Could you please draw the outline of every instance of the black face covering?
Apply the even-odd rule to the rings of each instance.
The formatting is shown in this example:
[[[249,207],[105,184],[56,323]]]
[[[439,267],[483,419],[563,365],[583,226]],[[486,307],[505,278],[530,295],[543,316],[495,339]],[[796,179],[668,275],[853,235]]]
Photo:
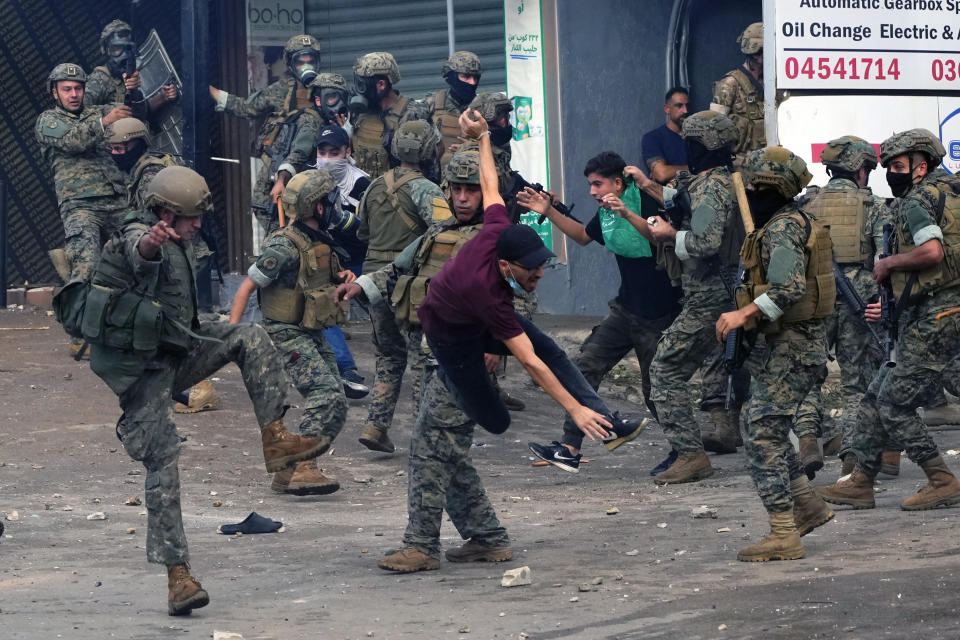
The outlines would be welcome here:
[[[128,150],[123,154],[114,154],[111,156],[118,167],[125,172],[129,172],[144,153],[146,145],[143,140],[138,138],[131,141]]]
[[[787,204],[790,200],[782,195],[777,189],[771,188],[765,188],[757,191],[751,190],[747,190],[746,192],[751,214],[757,227],[763,226],[775,212]]]
[[[512,138],[513,133],[513,129],[512,125],[507,125],[502,127],[498,126],[489,126],[492,146],[503,147],[509,144]]]
[[[118,33],[113,33],[107,43],[107,54],[106,65],[111,74],[115,77],[120,78],[125,73],[131,73],[135,68],[136,45],[128,36],[122,36]]]
[[[457,71],[449,71],[446,76],[446,80],[450,87],[450,94],[457,103],[461,105],[467,105],[475,98],[477,90],[477,85],[464,82],[459,79]]]
[[[913,180],[912,173],[900,173],[894,172],[888,169],[886,175],[886,180],[891,189],[892,194],[896,197],[903,197],[910,189],[913,185]]]
[[[436,184],[440,184],[441,180],[438,163],[436,159],[421,161],[418,165],[423,176]]]
[[[731,166],[732,158],[729,147],[723,147],[719,149],[709,150],[698,140],[688,139],[684,141],[687,158],[687,164],[692,174],[697,174],[705,170],[720,166]]]

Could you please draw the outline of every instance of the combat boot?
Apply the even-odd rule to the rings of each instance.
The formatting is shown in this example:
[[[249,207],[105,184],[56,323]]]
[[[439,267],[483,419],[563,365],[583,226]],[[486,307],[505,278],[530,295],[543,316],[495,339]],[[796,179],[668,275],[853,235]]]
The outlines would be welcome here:
[[[412,547],[406,547],[401,549],[393,551],[383,556],[378,562],[378,567],[388,570],[404,573],[439,569],[439,560],[428,555]]]
[[[842,461],[841,469],[840,473],[841,477],[849,475],[853,470],[857,463],[857,459],[855,455],[851,453],[847,453],[844,457]]]
[[[311,437],[292,434],[287,431],[281,420],[276,420],[262,430],[262,446],[267,472],[272,473],[280,471],[287,467],[304,460],[315,458],[328,450],[332,440],[326,435]]]
[[[801,537],[834,518],[835,514],[822,499],[816,494],[806,478],[802,476],[790,481],[790,488],[794,503],[793,516],[798,533]]]
[[[69,350],[70,356],[76,360],[90,360],[90,350],[89,345],[85,342],[79,344],[75,343],[71,343],[69,346]]]
[[[374,451],[386,453],[395,453],[395,446],[389,438],[386,431],[370,425],[364,428],[360,437],[359,442],[369,449]]]
[[[900,471],[900,466],[901,452],[894,450],[887,450],[882,453],[880,473],[892,476],[898,476]]]
[[[172,616],[187,615],[194,609],[206,606],[209,602],[208,594],[201,585],[190,573],[188,564],[179,564],[168,567],[168,614]]]
[[[454,549],[450,549],[445,552],[446,559],[451,562],[502,562],[511,560],[514,556],[510,547],[489,546],[476,542],[471,539],[461,546]]]
[[[829,503],[847,505],[851,506],[855,509],[870,509],[875,508],[875,500],[873,487],[874,479],[865,473],[857,463],[852,472],[847,476],[841,477],[834,485],[816,488],[816,492],[825,501]]]
[[[733,423],[731,413],[722,407],[715,407],[709,410],[714,426],[714,430],[703,434],[702,441],[705,450],[720,454],[736,453],[738,425]]]
[[[510,395],[500,387],[500,398],[509,411],[519,412],[524,411],[526,406],[524,402]]]
[[[271,484],[271,489],[276,492],[294,495],[324,495],[334,493],[341,487],[337,480],[326,476],[319,470],[316,459],[298,463],[295,467],[289,467],[276,473]]]
[[[842,444],[842,437],[840,434],[829,439],[823,443],[822,452],[824,457],[831,457],[837,454]]]
[[[729,411],[730,421],[733,430],[736,434],[736,445],[738,448],[744,446],[744,444],[740,427],[740,420],[742,404],[734,403]]]
[[[653,477],[656,484],[675,484],[692,482],[701,480],[713,475],[714,471],[708,458],[703,451],[695,453],[679,455],[674,463],[666,470]]]
[[[947,467],[942,457],[938,455],[920,465],[927,477],[928,483],[918,493],[902,502],[900,507],[904,510],[924,510],[950,506],[960,502],[960,482]]]
[[[211,381],[209,380],[203,380],[194,385],[190,390],[188,403],[187,406],[177,401],[174,405],[174,412],[182,414],[190,414],[219,409],[220,403],[220,399]]]
[[[769,514],[770,532],[760,543],[742,548],[737,555],[738,561],[751,562],[762,562],[774,560],[793,560],[805,557],[805,551],[795,524],[793,510]]]
[[[804,436],[799,439],[799,453],[801,466],[809,479],[814,479],[816,472],[824,467],[824,463],[819,444],[815,436]]]

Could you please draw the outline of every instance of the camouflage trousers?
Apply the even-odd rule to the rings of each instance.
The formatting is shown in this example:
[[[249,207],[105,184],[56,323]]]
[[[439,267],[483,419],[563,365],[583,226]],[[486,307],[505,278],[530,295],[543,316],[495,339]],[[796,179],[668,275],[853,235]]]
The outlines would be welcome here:
[[[672,313],[653,320],[646,320],[626,311],[617,300],[609,302],[610,312],[593,330],[581,347],[579,355],[575,359],[575,364],[588,383],[596,390],[607,373],[633,349],[641,368],[641,386],[647,408],[653,416],[657,417],[657,411],[651,399],[651,363],[663,332],[676,317]],[[568,416],[564,423],[562,442],[579,449],[585,435]]]
[[[766,510],[772,513],[793,509],[793,501],[790,486],[790,480],[805,475],[800,465],[798,454],[788,436],[799,405],[821,378],[826,359],[826,350],[822,339],[811,339],[795,335],[789,330],[774,337],[768,337],[760,351],[752,353],[749,362],[752,376],[746,414],[740,425],[751,476]]]
[[[324,337],[321,330],[312,330],[292,325],[266,320],[263,325],[281,355],[284,370],[304,399],[302,420],[299,427],[301,434],[313,437],[325,435],[334,440],[344,426],[347,413],[347,404],[333,349]]]
[[[665,332],[656,347],[656,353],[651,365],[652,400],[656,407],[658,419],[673,449],[682,455],[704,451],[700,430],[694,417],[689,381],[708,357],[715,358],[714,352],[718,348],[715,326],[720,314],[730,310],[731,302],[726,290],[721,287],[717,289],[696,291],[688,293],[681,312]],[[722,372],[722,352],[720,365],[714,368],[714,378],[721,376],[725,381],[726,375]],[[734,375],[741,378],[748,375],[744,368]],[[743,389],[744,383],[735,384],[735,388]],[[742,396],[736,401],[744,402]]]
[[[367,424],[385,432],[390,428],[400,393],[402,381],[408,362],[413,372],[411,388],[414,413],[419,409],[425,355],[422,346],[422,332],[418,329],[400,329],[392,310],[385,302],[365,305],[371,319],[376,357],[374,382],[370,395]]]
[[[128,210],[125,199],[118,197],[102,197],[66,202],[61,205],[60,210],[64,228],[64,249],[69,267],[71,280],[78,279],[87,279],[99,261],[102,249],[113,233],[119,229]]]
[[[178,462],[180,442],[172,416],[172,396],[207,378],[231,361],[239,366],[246,389],[253,403],[257,421],[261,429],[283,416],[287,408],[285,391],[288,383],[281,367],[279,355],[263,328],[256,325],[216,323],[202,323],[196,333],[219,341],[191,340],[189,353],[182,357],[162,355],[147,359],[96,345],[92,347],[91,368],[118,394],[122,415],[117,425],[117,434],[130,458],[143,463],[145,470],[145,499],[148,516],[146,549],[148,562],[170,565],[189,562],[189,555],[182,522]]]
[[[939,455],[938,448],[916,412],[916,407],[928,405],[940,392],[945,378],[960,374],[960,313],[935,320],[937,314],[954,306],[940,304],[933,298],[907,310],[902,317],[897,349],[897,363],[895,367],[880,367],[860,405],[859,425],[849,442],[849,451],[855,455],[864,471],[875,476],[880,467],[880,457],[890,439],[902,444],[910,460],[919,465]]]
[[[445,509],[461,538],[492,546],[509,546],[509,538],[484,490],[481,479],[474,466],[470,454],[475,424],[459,408],[450,392],[431,367],[425,379],[423,400],[410,443],[408,493],[408,522],[403,539],[404,546],[411,546],[432,557],[439,558],[442,516]]]

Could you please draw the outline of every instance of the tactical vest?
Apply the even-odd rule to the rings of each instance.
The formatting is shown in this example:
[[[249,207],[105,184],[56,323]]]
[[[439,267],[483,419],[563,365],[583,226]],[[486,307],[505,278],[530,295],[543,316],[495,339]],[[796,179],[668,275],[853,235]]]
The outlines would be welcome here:
[[[736,80],[739,88],[736,99],[730,110],[729,116],[735,123],[740,133],[740,139],[734,149],[735,154],[740,154],[765,147],[766,143],[764,119],[764,96],[753,83],[745,71],[740,67],[725,74],[723,78],[732,77]],[[714,85],[714,96],[718,95],[717,85]]]
[[[391,298],[391,303],[395,310],[395,317],[400,324],[416,328],[420,326],[418,311],[427,294],[430,280],[441,271],[445,263],[458,254],[463,245],[478,234],[483,224],[475,224],[447,228],[434,236],[425,236],[415,256],[413,274],[399,276]]]
[[[94,68],[94,71],[99,71],[112,80],[115,84],[115,94],[112,102],[118,104],[124,104],[126,96],[126,88],[122,79],[115,78],[110,71],[108,67],[104,66],[99,66]]]
[[[407,191],[401,188],[406,184],[415,179],[424,177],[418,170],[397,168],[388,171],[380,178],[373,181],[364,196],[365,205],[364,214],[369,232],[368,248],[364,271],[369,272],[392,262],[407,245],[425,232],[428,226],[418,215],[417,206]]]
[[[871,259],[872,255],[870,244],[863,231],[867,208],[873,201],[870,188],[856,189],[828,185],[822,188],[810,187],[807,194],[814,197],[802,208],[819,221],[828,226],[833,246],[834,258],[838,264],[857,264],[864,267]]]
[[[767,279],[768,266],[763,264],[761,258],[762,239],[767,230],[774,221],[787,217],[804,227],[806,236],[804,255],[806,287],[802,298],[792,306],[776,321],[761,320],[759,327],[761,332],[771,334],[780,332],[790,324],[818,318],[825,318],[833,313],[836,297],[836,284],[832,270],[832,246],[829,230],[822,222],[812,219],[797,210],[774,216],[763,228],[748,235],[744,243],[741,253],[743,268],[749,271],[749,283],[740,284],[736,291],[737,308],[742,309],[771,287]]]
[[[171,155],[153,152],[146,152],[138,161],[131,172],[131,179],[128,188],[128,204],[132,210],[141,210],[145,204],[141,201],[139,191],[146,174],[149,170],[148,182],[158,172],[164,168],[179,165]]]
[[[352,145],[354,158],[358,167],[369,174],[371,180],[384,174],[399,163],[390,154],[389,150],[392,137],[399,126],[401,118],[409,101],[407,97],[401,95],[387,112],[383,114],[365,112],[358,115],[353,125]]]
[[[193,266],[187,250],[175,242],[164,243],[160,249],[161,263],[156,283],[136,280],[123,249],[125,243],[122,230],[105,246],[102,256],[92,277],[84,308],[81,329],[83,337],[87,342],[127,351],[146,352],[163,351],[181,356],[187,354],[192,331],[197,326],[196,311],[196,291]],[[156,220],[151,214],[139,212],[129,215],[124,231],[133,226],[140,227],[145,233]]]
[[[433,114],[432,119],[440,134],[442,152],[440,162],[440,167],[446,167],[455,152],[451,150],[451,146],[461,144],[459,138],[462,134],[459,125],[459,113],[447,108],[446,103],[448,90],[440,90],[434,96]]]
[[[274,284],[259,290],[260,307],[264,317],[277,322],[298,325],[308,329],[321,329],[331,327],[346,320],[345,312],[334,300],[336,274],[340,270],[338,260],[330,246],[322,242],[314,243],[289,225],[275,232],[293,243],[300,253],[300,265],[296,285],[292,288],[285,288]]]
[[[960,284],[960,185],[948,179],[938,179],[918,187],[932,194],[938,203],[934,219],[942,230],[944,259],[936,265],[920,271],[891,271],[891,283],[898,303],[903,302],[908,306],[914,302],[913,297],[934,294],[940,291]],[[917,246],[905,241],[901,225],[897,225],[898,255],[912,252]],[[900,300],[905,292],[909,295],[907,300]]]

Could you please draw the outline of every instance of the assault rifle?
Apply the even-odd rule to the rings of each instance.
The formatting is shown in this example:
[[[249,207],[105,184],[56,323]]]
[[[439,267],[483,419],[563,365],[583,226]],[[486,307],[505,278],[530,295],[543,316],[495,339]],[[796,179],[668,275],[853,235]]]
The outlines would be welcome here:
[[[875,327],[875,323],[868,322],[864,319],[863,315],[867,305],[859,295],[848,278],[844,274],[835,260],[832,260],[832,268],[838,293],[848,305],[853,315],[863,321],[874,337],[881,349],[887,349],[887,344],[888,336],[882,336],[878,329]]]
[[[516,201],[516,195],[528,187],[539,193],[544,193],[544,187],[539,183],[530,183],[518,172],[512,171],[512,181],[505,194],[505,200],[510,201]],[[566,217],[573,218],[572,211],[575,205],[568,206],[561,202],[557,201],[552,203],[553,208]],[[541,214],[536,223],[543,224],[546,218],[546,214]],[[518,213],[516,217],[520,217]],[[518,223],[518,220],[513,221]]]
[[[739,328],[728,332],[724,347],[724,367],[727,372],[727,385],[725,403],[725,408],[730,409],[733,394],[734,372],[740,369],[749,354],[753,341],[745,336],[745,328]],[[731,175],[740,211],[741,218],[747,237],[754,232],[754,225],[741,174],[740,172],[735,172]],[[737,283],[743,283],[746,276],[746,270],[743,265],[742,255],[738,267]],[[738,308],[735,296],[735,290],[731,291],[733,299],[733,311]],[[724,278],[724,285],[728,284]]]
[[[898,321],[899,317],[895,307],[896,302],[890,277],[888,276],[880,285],[881,317],[888,330],[888,334],[884,344],[888,359],[884,366],[891,367],[896,366],[897,356]],[[890,257],[894,254],[896,238],[893,225],[888,223],[883,226],[883,251],[879,259]]]
[[[131,109],[132,116],[141,120],[146,120],[147,112],[147,103],[143,93],[140,89],[125,89],[124,104]],[[126,78],[131,78],[136,71],[136,46],[132,43],[123,46],[128,49],[124,71]]]
[[[274,164],[274,170],[285,160],[288,155],[293,144],[296,132],[296,121],[300,115],[300,110],[281,121],[270,125],[278,130],[272,140],[269,140],[269,133],[264,135],[264,140],[262,147],[264,151]]]

